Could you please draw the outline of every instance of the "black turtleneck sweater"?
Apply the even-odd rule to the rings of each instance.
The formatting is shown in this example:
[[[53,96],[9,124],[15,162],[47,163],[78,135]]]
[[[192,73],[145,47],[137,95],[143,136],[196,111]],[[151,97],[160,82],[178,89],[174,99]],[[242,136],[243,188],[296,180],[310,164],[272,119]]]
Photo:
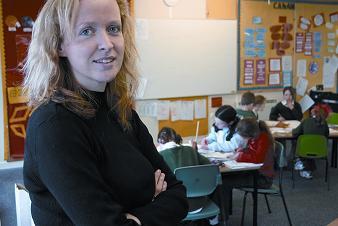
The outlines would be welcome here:
[[[25,146],[24,175],[24,183],[29,192],[32,203],[32,216],[37,226],[70,225],[103,226],[126,226],[137,225],[135,221],[126,219],[125,213],[130,213],[138,217],[144,226],[170,226],[177,225],[186,215],[188,208],[184,186],[177,180],[156,150],[149,132],[136,113],[134,111],[131,121],[133,132],[127,132],[122,130],[113,113],[101,104],[95,117],[90,119],[85,119],[68,110],[60,104],[51,102],[39,107],[32,115],[29,121]],[[165,173],[168,186],[167,191],[161,193],[152,201],[155,189],[154,172],[159,168]]]

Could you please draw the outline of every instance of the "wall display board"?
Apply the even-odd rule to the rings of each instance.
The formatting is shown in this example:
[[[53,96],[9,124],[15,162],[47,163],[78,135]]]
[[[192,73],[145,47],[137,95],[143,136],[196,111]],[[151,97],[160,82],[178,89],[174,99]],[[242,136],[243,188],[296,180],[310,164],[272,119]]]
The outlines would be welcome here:
[[[219,94],[235,92],[236,88],[236,66],[237,48],[235,44],[237,39],[237,22],[234,20],[170,20],[148,19],[137,19],[138,24],[136,33],[137,49],[139,53],[139,64],[140,74],[146,82],[143,94],[139,99],[149,99],[168,98]]]
[[[203,101],[205,109],[205,117],[197,118],[196,117],[196,111],[194,114],[195,116],[191,119],[193,120],[177,120],[173,121],[173,116],[171,111],[170,116],[171,117],[167,120],[159,120],[158,128],[160,129],[164,127],[170,127],[174,129],[179,134],[183,137],[191,136],[195,136],[196,134],[196,127],[199,120],[199,124],[198,135],[206,135],[208,132],[208,111],[207,113],[208,105],[208,100],[207,96],[200,96],[198,97],[174,98],[170,98],[160,99],[162,101],[168,101],[172,102],[179,101]]]
[[[24,140],[26,133],[26,125],[30,110],[26,104],[26,99],[22,93],[22,89],[20,85],[23,79],[23,74],[19,71],[22,66],[30,40],[31,36],[32,27],[38,11],[43,4],[43,0],[28,1],[14,0],[9,1],[1,1],[2,6],[0,11],[2,23],[1,40],[2,80],[3,88],[5,124],[5,159],[17,159],[23,157],[24,144]]]
[[[272,2],[270,3],[258,1],[240,1],[240,48],[238,86],[239,90],[256,89],[270,89],[281,88],[285,86],[292,86],[296,88],[298,96],[304,96],[307,90],[320,84],[324,84],[324,89],[328,91],[336,91],[337,85],[337,72],[338,62],[337,58],[338,50],[337,40],[338,36],[338,4],[324,5],[314,4],[278,2]]]

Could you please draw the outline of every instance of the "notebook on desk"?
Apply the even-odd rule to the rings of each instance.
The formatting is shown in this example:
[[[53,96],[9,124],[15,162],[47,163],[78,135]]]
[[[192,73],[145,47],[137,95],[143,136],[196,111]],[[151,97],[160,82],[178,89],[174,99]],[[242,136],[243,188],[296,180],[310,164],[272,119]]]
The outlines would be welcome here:
[[[227,160],[229,161],[224,161],[223,163],[227,168],[234,169],[258,169],[264,164],[262,163],[257,164],[253,163],[243,162],[238,162],[234,160]]]

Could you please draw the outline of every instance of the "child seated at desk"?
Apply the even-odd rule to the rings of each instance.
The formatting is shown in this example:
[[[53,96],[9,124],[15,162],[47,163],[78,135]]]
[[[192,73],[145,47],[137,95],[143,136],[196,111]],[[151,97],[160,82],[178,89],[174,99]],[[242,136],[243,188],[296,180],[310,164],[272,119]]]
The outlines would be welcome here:
[[[243,147],[246,145],[246,141],[241,138],[235,131],[237,124],[240,120],[237,116],[236,110],[232,106],[228,105],[224,105],[216,110],[215,115],[215,122],[212,127],[210,134],[205,138],[202,139],[201,144],[201,149],[216,151],[225,152],[231,152],[235,151],[238,147]]]
[[[174,129],[167,127],[163,127],[159,132],[158,136],[158,140],[160,153],[172,171],[179,167],[198,165],[210,164],[210,161],[205,157],[198,153],[197,148],[192,148],[194,147],[181,145],[182,139],[180,135],[176,133]]]
[[[255,112],[253,111],[255,106],[255,95],[252,93],[248,91],[248,92],[243,93],[241,97],[240,108],[236,108],[237,116],[242,119],[245,118],[257,118]]]
[[[330,136],[329,135],[329,128],[326,119],[329,113],[328,109],[319,105],[317,105],[311,109],[311,117],[307,118],[301,122],[301,124],[296,128],[292,130],[293,137],[294,136],[298,136],[304,134],[315,134],[322,135],[326,137]],[[300,176],[305,178],[307,179],[311,179],[312,177],[312,172],[316,169],[315,162],[313,159],[301,159],[297,158],[294,167],[295,170],[299,170],[300,172]]]
[[[259,119],[258,113],[259,111],[261,112],[263,111],[265,107],[266,99],[263,95],[255,95],[255,100],[253,112],[255,113],[257,119]]]
[[[260,120],[258,121],[254,118],[247,118],[240,121],[237,126],[237,133],[245,139],[248,140],[247,147],[243,148],[238,148],[234,154],[231,158],[239,162],[263,163],[262,167],[259,170],[259,174],[257,178],[257,188],[270,188],[273,182],[274,174],[275,176],[274,167],[274,161],[273,157],[274,151],[274,140],[265,122]],[[231,192],[233,188],[248,187],[253,187],[253,177],[250,175],[238,177],[234,175],[232,176],[228,176],[226,177],[222,186],[225,192],[225,203],[228,208],[231,197]]]

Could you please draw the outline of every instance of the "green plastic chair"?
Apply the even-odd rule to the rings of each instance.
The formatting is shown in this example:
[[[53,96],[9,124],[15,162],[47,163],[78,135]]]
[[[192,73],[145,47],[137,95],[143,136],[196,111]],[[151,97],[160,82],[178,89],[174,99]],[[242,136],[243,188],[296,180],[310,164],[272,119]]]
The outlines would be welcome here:
[[[271,214],[271,210],[267,195],[268,196],[280,196],[283,202],[284,207],[288,220],[289,225],[292,226],[292,224],[290,216],[287,207],[284,195],[282,186],[283,178],[283,171],[284,167],[287,167],[287,163],[286,152],[285,152],[283,144],[279,142],[275,141],[274,144],[274,152],[275,160],[278,166],[279,170],[279,176],[278,185],[273,184],[270,189],[257,189],[257,193],[260,194],[264,195],[269,214],[270,212]],[[254,190],[253,188],[242,188],[238,190],[241,190],[245,192],[243,199],[243,206],[242,211],[241,226],[243,226],[244,222],[245,211],[247,194],[249,193],[253,194]]]
[[[326,161],[325,174],[325,182],[327,182],[327,187],[329,191],[329,186],[328,165],[328,157],[327,142],[327,138],[322,135],[306,134],[304,135],[300,135],[297,140],[296,153],[296,157],[306,158],[313,159],[321,159]],[[294,167],[292,167],[292,173],[293,189],[295,185],[294,174]]]
[[[334,125],[338,125],[338,113],[331,113],[326,120],[328,124]]]
[[[221,175],[219,171],[219,167],[216,165],[211,164],[207,165],[203,165],[191,166],[176,168],[174,172],[177,179],[182,181],[187,191],[187,195],[190,209],[192,203],[197,211],[190,211],[183,221],[194,221],[208,218],[217,216],[220,212],[220,208],[207,196],[214,192],[218,185],[222,183]]]

